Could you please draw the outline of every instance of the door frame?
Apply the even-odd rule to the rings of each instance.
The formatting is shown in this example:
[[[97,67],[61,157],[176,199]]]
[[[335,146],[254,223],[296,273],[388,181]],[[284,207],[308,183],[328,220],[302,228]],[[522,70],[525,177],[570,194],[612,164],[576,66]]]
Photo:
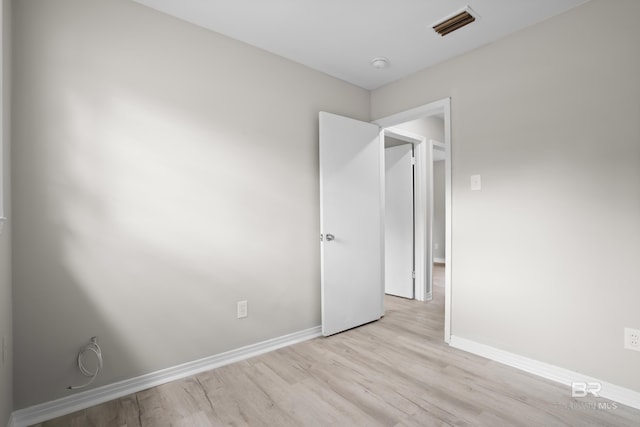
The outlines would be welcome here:
[[[445,249],[445,302],[444,339],[446,343],[450,343],[451,333],[451,312],[452,282],[451,278],[452,250],[452,210],[451,179],[452,164],[451,123],[451,99],[447,97],[418,107],[381,118],[372,122],[385,130],[406,122],[438,114],[444,114],[445,173]],[[432,150],[426,150],[426,144],[417,144],[424,148],[416,156],[416,164],[421,162],[424,167],[427,158],[432,156]],[[426,249],[427,240],[425,235],[423,241]],[[428,263],[428,268],[432,270],[432,263]],[[428,248],[428,253],[432,254],[432,248]],[[426,256],[422,256],[422,260],[426,260]],[[422,194],[426,194],[425,190]],[[416,275],[418,270],[416,267]]]

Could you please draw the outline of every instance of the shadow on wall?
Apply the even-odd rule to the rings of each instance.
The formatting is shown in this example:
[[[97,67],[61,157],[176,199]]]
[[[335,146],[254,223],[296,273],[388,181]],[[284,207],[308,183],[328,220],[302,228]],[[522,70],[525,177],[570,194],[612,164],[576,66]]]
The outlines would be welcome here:
[[[17,315],[17,338],[21,356],[16,362],[19,371],[30,373],[17,384],[19,401],[33,403],[53,395],[61,398],[66,385],[86,382],[75,366],[76,350],[96,334],[103,349],[104,370],[95,384],[117,381],[191,359],[193,354],[212,355],[211,337],[225,336],[231,308],[217,306],[238,297],[228,277],[256,281],[257,271],[248,271],[237,251],[248,255],[263,248],[242,244],[248,240],[233,224],[251,224],[259,212],[246,203],[246,195],[258,190],[257,198],[274,196],[256,188],[239,174],[234,160],[239,153],[231,153],[213,168],[209,159],[222,157],[206,144],[205,138],[180,132],[175,115],[162,117],[156,106],[141,107],[139,103],[121,99],[101,106],[90,104],[82,93],[68,93],[61,103],[59,134],[33,144],[29,158],[54,146],[42,168],[29,172],[29,180],[23,183],[19,209],[29,214],[18,219],[21,237],[18,247],[20,289],[16,290],[18,300],[28,301]],[[204,326],[209,335],[201,335]],[[255,231],[247,227],[243,233]],[[223,282],[229,286],[214,286]]]

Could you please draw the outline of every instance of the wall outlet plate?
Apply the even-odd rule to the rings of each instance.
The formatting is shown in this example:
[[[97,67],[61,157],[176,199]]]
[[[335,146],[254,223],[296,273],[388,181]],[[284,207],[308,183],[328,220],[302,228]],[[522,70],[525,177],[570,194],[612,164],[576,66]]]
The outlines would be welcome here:
[[[640,329],[624,328],[624,348],[637,351],[640,351]]]

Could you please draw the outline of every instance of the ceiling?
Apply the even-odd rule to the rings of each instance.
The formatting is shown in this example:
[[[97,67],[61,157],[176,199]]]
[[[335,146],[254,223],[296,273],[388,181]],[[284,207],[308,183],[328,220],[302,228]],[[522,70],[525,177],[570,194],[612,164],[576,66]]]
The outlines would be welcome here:
[[[179,0],[133,0],[150,7],[289,59],[366,89],[374,89],[501,38],[511,33],[541,21],[584,3],[589,0]],[[475,22],[444,37],[434,33],[432,25],[462,10],[468,5],[477,18]],[[371,61],[377,57],[389,58],[390,66],[381,70],[371,67]]]

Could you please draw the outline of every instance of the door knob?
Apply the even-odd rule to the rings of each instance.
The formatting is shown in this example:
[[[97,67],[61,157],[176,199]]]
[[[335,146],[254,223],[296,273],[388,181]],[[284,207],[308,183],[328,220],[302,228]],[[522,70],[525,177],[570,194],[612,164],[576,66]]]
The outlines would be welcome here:
[[[331,234],[326,234],[326,239],[327,241],[331,241],[335,239],[335,236]]]

